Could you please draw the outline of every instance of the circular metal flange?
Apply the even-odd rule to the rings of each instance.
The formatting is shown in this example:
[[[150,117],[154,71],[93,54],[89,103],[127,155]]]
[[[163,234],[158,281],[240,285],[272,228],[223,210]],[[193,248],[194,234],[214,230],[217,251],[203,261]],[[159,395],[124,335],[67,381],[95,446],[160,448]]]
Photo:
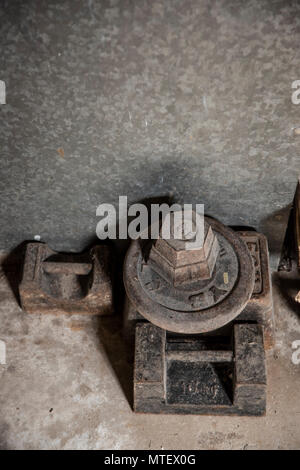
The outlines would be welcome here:
[[[198,282],[175,288],[156,273],[144,260],[141,240],[137,240],[132,243],[127,253],[124,268],[124,282],[127,296],[139,313],[152,323],[159,327],[172,332],[188,334],[203,333],[218,329],[233,320],[243,309],[250,298],[254,287],[254,272],[252,258],[245,244],[235,232],[214,219],[205,216],[206,221],[210,224],[218,239],[221,248],[211,280]]]
[[[212,274],[211,278],[204,280],[200,280],[176,286],[164,279],[163,274],[158,274],[152,264],[146,263],[141,255],[138,260],[137,272],[139,280],[146,294],[155,302],[177,311],[197,311],[212,307],[224,299],[232,290],[237,280],[239,273],[239,265],[237,257],[232,246],[220,233],[216,233],[220,249],[220,254],[217,258],[215,267]]]

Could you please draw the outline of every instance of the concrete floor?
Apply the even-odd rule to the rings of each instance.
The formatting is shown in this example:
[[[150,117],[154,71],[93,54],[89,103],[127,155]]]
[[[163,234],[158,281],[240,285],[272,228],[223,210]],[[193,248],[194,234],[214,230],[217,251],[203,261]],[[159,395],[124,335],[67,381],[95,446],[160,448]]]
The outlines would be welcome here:
[[[257,418],[235,417],[138,415],[133,413],[130,405],[132,368],[121,335],[121,322],[119,317],[102,319],[76,316],[28,315],[20,309],[6,274],[2,271],[0,286],[0,308],[1,320],[0,339],[5,341],[7,350],[6,365],[0,365],[0,448],[5,449],[226,449],[300,449],[300,365],[293,365],[291,342],[300,338],[300,317],[281,294],[278,279],[273,279],[276,325],[276,350],[267,354],[268,378],[268,399],[266,416]]]

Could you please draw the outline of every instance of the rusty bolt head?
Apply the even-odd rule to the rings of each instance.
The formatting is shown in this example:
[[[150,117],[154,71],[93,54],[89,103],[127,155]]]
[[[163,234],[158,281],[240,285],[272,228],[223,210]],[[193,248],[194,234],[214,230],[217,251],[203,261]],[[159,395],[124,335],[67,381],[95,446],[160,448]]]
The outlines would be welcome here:
[[[204,280],[211,278],[219,251],[219,246],[217,238],[210,225],[205,220],[204,225],[204,236],[202,244],[187,248],[186,242],[192,242],[195,238],[195,231],[197,228],[194,213],[192,217],[192,232],[194,232],[194,238],[190,238],[192,234],[187,232],[181,221],[181,226],[176,225],[171,213],[170,224],[170,239],[165,239],[161,229],[159,237],[151,248],[149,256],[149,265],[164,278],[175,286],[197,281]]]

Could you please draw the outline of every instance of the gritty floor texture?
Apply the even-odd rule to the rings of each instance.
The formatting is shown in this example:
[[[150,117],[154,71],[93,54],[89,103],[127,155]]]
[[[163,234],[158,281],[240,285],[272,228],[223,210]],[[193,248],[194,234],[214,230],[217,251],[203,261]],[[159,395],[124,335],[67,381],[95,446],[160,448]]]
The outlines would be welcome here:
[[[120,318],[112,317],[104,319],[75,316],[30,315],[22,311],[17,302],[9,281],[16,276],[8,276],[2,271],[0,286],[0,314],[1,318],[0,339],[6,343],[7,355],[5,365],[0,365],[0,448],[7,449],[227,449],[300,449],[300,366],[292,363],[292,341],[300,339],[300,315],[281,292],[281,285],[276,274],[273,281],[276,325],[276,345],[274,351],[267,353],[268,382],[267,416],[257,418],[235,417],[139,415],[133,413],[130,405],[132,393],[132,368],[128,352],[122,340]]]

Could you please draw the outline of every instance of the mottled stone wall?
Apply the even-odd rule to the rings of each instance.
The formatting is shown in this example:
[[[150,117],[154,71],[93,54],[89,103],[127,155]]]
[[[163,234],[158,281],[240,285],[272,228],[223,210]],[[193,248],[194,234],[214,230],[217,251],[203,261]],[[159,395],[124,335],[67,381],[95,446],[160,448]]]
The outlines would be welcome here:
[[[62,1],[7,1],[1,1],[0,27],[1,32],[0,79],[6,82],[7,104],[0,106],[1,172],[1,248],[9,248],[38,234],[55,249],[80,250],[95,236],[96,206],[102,202],[117,203],[119,195],[128,195],[129,203],[147,197],[172,195],[176,201],[205,203],[207,212],[228,224],[251,225],[267,234],[273,253],[278,252],[286,223],[287,207],[293,196],[299,169],[300,137],[294,137],[292,129],[300,125],[300,107],[291,103],[292,81],[299,79],[300,5],[297,1],[213,1],[209,0],[121,1],[72,0]]]

